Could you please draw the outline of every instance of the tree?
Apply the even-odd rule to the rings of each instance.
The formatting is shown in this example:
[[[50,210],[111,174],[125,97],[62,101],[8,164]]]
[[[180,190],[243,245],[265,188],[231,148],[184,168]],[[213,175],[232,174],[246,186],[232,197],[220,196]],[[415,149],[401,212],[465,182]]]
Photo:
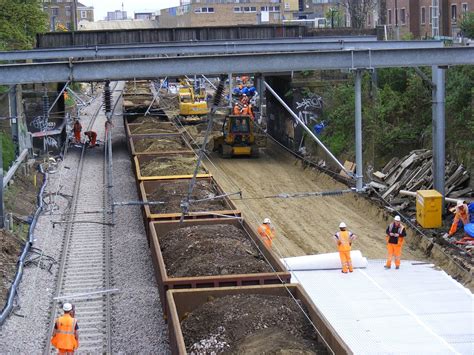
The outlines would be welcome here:
[[[349,14],[352,28],[360,29],[364,28],[367,18],[368,13],[374,9],[376,4],[377,0],[345,0],[345,6]]]
[[[472,38],[474,39],[474,12],[468,12],[470,13],[465,14],[461,22],[460,27],[462,32],[465,37]]]
[[[47,14],[42,11],[39,0],[0,0],[0,50],[4,50],[27,49],[33,47],[36,34],[46,31],[48,18]]]

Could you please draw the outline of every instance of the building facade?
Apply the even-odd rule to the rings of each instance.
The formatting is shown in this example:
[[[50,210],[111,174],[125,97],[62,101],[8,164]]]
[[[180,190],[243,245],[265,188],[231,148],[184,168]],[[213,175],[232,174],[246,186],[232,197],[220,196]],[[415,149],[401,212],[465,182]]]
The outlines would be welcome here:
[[[411,33],[414,38],[447,37],[456,38],[460,31],[459,27],[463,17],[466,13],[474,11],[474,0],[386,0],[386,24],[394,37],[402,37]]]
[[[49,25],[50,31],[58,31],[73,30],[77,28],[77,24],[81,21],[87,21],[94,22],[94,8],[90,6],[86,6],[75,0],[43,0],[42,5],[43,11],[49,15]]]
[[[180,6],[165,9],[161,10],[159,17],[160,27],[195,27],[218,26],[250,25],[263,24],[271,24],[282,23],[284,17],[286,2],[289,9],[295,7],[296,1],[290,0],[249,0],[245,1],[233,0],[182,0]]]
[[[123,10],[116,10],[114,11],[108,11],[105,20],[108,21],[127,20],[127,12]]]

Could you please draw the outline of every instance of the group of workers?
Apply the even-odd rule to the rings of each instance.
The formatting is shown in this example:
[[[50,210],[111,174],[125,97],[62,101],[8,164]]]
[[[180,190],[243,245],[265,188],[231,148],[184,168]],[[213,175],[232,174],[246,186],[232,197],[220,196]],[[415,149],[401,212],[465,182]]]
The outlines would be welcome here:
[[[252,120],[256,117],[254,115],[252,106],[249,101],[247,96],[243,95],[238,102],[234,105],[233,112],[234,115],[241,115],[250,116]]]
[[[405,226],[401,222],[401,218],[397,215],[386,229],[386,236],[385,236],[387,251],[387,257],[384,269],[391,269],[393,262],[396,270],[400,268],[402,251],[403,244],[407,235]],[[352,244],[357,237],[352,231],[348,230],[345,222],[339,223],[339,231],[334,234],[333,238],[336,243],[341,263],[342,273],[354,272],[350,253],[352,248]],[[470,222],[468,205],[462,201],[458,201],[456,206],[454,219],[448,234],[450,237],[454,234],[461,223],[465,226]],[[262,225],[258,227],[258,233],[267,247],[271,249],[273,240],[275,237],[275,230],[269,218],[265,218]]]
[[[90,148],[94,148],[97,144],[97,133],[94,131],[87,131],[83,133],[85,135],[87,139],[85,143]],[[79,144],[81,144],[81,138],[82,126],[78,119],[76,120],[73,126],[74,142],[74,143]]]

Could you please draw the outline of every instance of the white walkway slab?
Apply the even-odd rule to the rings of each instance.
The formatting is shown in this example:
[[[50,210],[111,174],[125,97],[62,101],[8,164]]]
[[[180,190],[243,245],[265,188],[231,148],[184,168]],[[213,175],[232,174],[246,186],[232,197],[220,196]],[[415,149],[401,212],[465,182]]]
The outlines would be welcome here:
[[[370,260],[367,268],[354,270],[351,274],[343,274],[338,270],[293,271],[292,281],[301,283],[314,302],[355,354],[447,354],[454,353],[474,355],[474,298],[472,293],[442,271],[436,270],[433,266],[414,262],[403,261],[400,269],[385,270],[383,260]]]

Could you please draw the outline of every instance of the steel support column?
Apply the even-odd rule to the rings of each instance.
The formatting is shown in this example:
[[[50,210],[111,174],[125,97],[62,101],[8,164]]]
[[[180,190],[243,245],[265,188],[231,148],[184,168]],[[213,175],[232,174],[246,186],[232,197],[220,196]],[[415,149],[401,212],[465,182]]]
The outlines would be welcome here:
[[[230,73],[228,74],[229,88],[229,103],[228,105],[232,113],[232,92],[233,88],[232,77],[232,73]]]
[[[433,156],[433,176],[434,188],[445,197],[445,69],[444,68],[433,66],[432,71],[433,78],[432,80],[435,84],[432,94],[433,100],[432,125],[433,129],[432,134]]]
[[[355,70],[355,138],[356,168],[356,188],[359,192],[363,187],[363,170],[362,147],[362,103],[361,92],[362,70]]]
[[[19,136],[19,129],[18,127],[19,121],[17,105],[17,92],[16,88],[18,86],[14,85],[10,87],[9,96],[9,112],[11,127],[12,140],[17,144],[17,148],[18,148]]]

